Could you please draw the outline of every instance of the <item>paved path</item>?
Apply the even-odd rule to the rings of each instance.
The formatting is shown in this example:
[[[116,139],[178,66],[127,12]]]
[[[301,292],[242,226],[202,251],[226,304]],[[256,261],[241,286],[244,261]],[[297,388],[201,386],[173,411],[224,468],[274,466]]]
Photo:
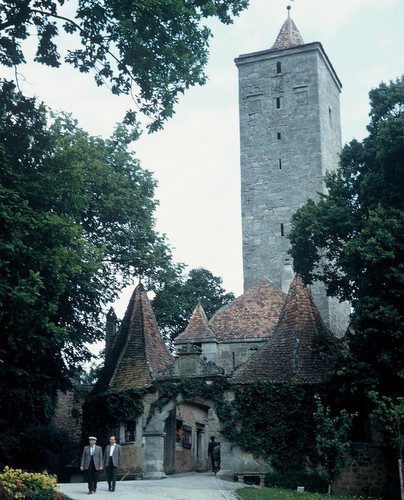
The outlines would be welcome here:
[[[224,481],[213,475],[210,471],[205,473],[197,473],[177,474],[164,479],[154,480],[118,481],[115,492],[107,492],[107,482],[99,482],[96,493],[92,495],[87,495],[87,483],[62,483],[59,490],[74,500],[82,500],[90,498],[94,500],[169,500],[236,500],[237,497],[233,494],[235,490],[246,485],[236,482]]]

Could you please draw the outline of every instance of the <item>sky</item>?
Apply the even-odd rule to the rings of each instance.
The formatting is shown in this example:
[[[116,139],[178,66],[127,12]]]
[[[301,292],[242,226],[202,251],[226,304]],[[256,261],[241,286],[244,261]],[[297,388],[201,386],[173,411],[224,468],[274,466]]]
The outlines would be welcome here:
[[[369,111],[368,92],[382,81],[388,82],[404,74],[404,0],[254,0],[250,0],[250,6],[229,27],[216,22],[209,23],[213,33],[210,45],[210,58],[206,71],[209,80],[205,86],[192,88],[181,98],[174,116],[165,126],[164,130],[151,135],[146,133],[132,146],[144,169],[151,170],[158,182],[156,197],[160,204],[156,214],[156,229],[166,235],[176,262],[184,262],[191,268],[204,267],[223,280],[223,287],[237,296],[243,293],[239,155],[238,76],[234,60],[238,55],[271,48],[287,15],[287,4],[291,5],[291,15],[305,43],[320,41],[343,85],[341,94],[342,142],[365,138]],[[81,74],[67,65],[55,70],[30,62],[18,68],[20,87],[26,95],[35,95],[53,109],[70,112],[79,121],[79,126],[93,135],[108,137],[132,103],[127,96],[113,96],[106,87],[97,87],[91,74]],[[114,306],[119,318],[123,316],[133,287],[128,288]],[[0,74],[12,79],[13,73],[0,67]]]

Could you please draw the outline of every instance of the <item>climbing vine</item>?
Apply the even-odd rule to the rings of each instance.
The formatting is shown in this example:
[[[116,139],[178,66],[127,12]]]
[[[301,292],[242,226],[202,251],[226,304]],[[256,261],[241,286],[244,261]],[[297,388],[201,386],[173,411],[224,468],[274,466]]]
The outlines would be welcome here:
[[[306,465],[308,460],[314,464],[317,463],[316,444],[316,422],[314,416],[316,411],[315,388],[311,387],[282,384],[273,385],[260,382],[244,387],[236,387],[230,384],[226,377],[215,377],[207,383],[205,379],[187,378],[176,380],[160,381],[154,385],[159,397],[152,403],[149,418],[156,410],[161,411],[163,407],[180,394],[186,399],[201,398],[212,401],[221,424],[223,436],[255,456],[271,462],[272,466],[282,473],[292,470],[302,470]],[[234,399],[228,401],[225,395],[230,390],[234,395]]]
[[[204,379],[192,378],[187,378],[172,380],[168,380],[156,382],[154,386],[158,391],[158,398],[152,403],[150,411],[149,419],[156,409],[161,411],[163,407],[180,394],[186,399],[190,399],[201,398],[212,401],[217,404],[224,399],[224,393],[230,386],[227,378],[220,376],[210,378],[208,382]]]
[[[86,436],[93,434],[97,434],[101,444],[106,444],[109,430],[122,422],[130,420],[136,420],[144,411],[143,397],[146,392],[144,389],[132,388],[127,390],[119,392],[108,392],[100,396],[90,397],[83,406],[83,440],[86,441]]]
[[[316,459],[316,424],[313,416],[316,410],[314,397],[315,389],[311,387],[282,384],[271,385],[261,382],[257,382],[246,387],[238,388],[235,392],[235,399],[229,403],[221,402],[217,409],[218,416],[223,425],[222,432],[227,438],[255,456],[271,462],[271,465],[281,473],[304,468],[308,460],[314,463]]]
[[[259,382],[245,386],[233,386],[224,375],[209,378],[187,378],[155,381],[149,389],[132,389],[121,392],[110,393],[87,400],[83,412],[85,436],[96,432],[106,440],[108,431],[122,421],[135,420],[144,413],[143,397],[148,393],[156,393],[157,397],[151,404],[148,419],[157,411],[161,411],[169,402],[175,400],[180,394],[185,400],[194,401],[200,398],[210,403],[215,410],[220,421],[222,434],[230,441],[256,457],[270,462],[276,474],[290,479],[292,475],[307,474],[308,465],[315,469],[319,463],[317,442],[318,416],[319,387],[287,384],[271,384]]]

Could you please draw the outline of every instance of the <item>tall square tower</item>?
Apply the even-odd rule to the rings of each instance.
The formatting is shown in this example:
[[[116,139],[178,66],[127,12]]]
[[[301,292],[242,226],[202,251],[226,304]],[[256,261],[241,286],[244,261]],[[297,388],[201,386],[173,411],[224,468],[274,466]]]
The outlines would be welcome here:
[[[342,86],[320,42],[305,43],[290,16],[290,6],[287,17],[272,48],[239,56],[235,61],[239,74],[240,149],[241,155],[241,189],[244,290],[265,276],[286,292],[293,277],[291,257],[287,253],[290,245],[287,236],[290,227],[292,214],[310,198],[316,200],[325,190],[323,179],[325,172],[337,168],[341,146],[340,94]],[[326,295],[324,286],[319,283],[312,286],[313,295],[326,324],[339,333],[346,325],[346,311],[341,315],[337,301],[330,300]],[[338,325],[341,319],[345,326]]]

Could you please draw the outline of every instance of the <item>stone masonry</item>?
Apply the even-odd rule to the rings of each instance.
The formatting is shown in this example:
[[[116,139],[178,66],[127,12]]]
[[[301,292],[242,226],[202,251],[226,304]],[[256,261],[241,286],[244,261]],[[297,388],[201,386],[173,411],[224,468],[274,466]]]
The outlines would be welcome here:
[[[323,179],[325,172],[336,168],[341,147],[340,110],[339,98],[341,84],[320,42],[304,44],[291,18],[284,24],[298,34],[291,43],[276,44],[271,49],[239,56],[235,61],[239,72],[239,93],[243,251],[244,290],[265,276],[282,289],[286,291],[291,280],[288,233],[293,213],[309,198],[316,200],[325,190]],[[311,290],[325,322],[336,334],[342,334],[347,325],[346,321],[349,309],[327,298],[323,285],[317,284]]]

